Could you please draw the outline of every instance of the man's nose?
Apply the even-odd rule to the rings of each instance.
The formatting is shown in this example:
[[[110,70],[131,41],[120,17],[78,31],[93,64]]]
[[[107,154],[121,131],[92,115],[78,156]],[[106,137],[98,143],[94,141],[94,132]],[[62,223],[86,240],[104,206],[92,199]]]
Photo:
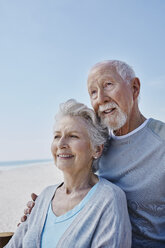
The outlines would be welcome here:
[[[108,98],[104,90],[100,90],[98,93],[98,103],[101,105],[106,103],[107,101],[108,103]]]

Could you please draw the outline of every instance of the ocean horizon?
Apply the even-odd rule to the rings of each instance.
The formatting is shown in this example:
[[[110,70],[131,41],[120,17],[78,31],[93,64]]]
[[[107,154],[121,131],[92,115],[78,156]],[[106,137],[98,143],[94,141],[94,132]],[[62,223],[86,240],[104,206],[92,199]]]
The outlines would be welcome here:
[[[6,161],[0,161],[0,169],[9,169],[21,167],[26,166],[35,165],[43,163],[53,162],[53,159],[35,159],[31,160],[22,160]]]

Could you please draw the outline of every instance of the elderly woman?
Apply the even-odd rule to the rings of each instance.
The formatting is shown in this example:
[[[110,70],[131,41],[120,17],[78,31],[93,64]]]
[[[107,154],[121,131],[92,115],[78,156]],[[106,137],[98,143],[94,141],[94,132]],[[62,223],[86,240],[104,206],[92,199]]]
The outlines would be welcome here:
[[[126,199],[123,191],[113,184],[102,178],[98,178],[92,170],[92,166],[101,155],[103,148],[108,136],[108,131],[101,126],[93,111],[84,105],[73,100],[70,100],[65,103],[61,104],[59,112],[56,116],[56,120],[54,128],[54,137],[51,149],[56,166],[63,172],[64,180],[60,184],[47,187],[38,197],[34,207],[26,222],[22,223],[18,228],[15,234],[6,247],[18,248],[22,247],[27,248],[41,247],[42,248],[97,248],[101,247],[114,248],[127,248],[131,247],[131,228],[127,210]]]

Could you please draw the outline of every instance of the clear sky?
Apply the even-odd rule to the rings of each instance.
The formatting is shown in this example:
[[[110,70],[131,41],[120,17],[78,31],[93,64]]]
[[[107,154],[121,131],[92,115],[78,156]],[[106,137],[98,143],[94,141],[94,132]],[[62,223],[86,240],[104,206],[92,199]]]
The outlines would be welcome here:
[[[59,104],[69,98],[73,98],[90,105],[86,84],[87,74],[92,65],[102,60],[113,59],[123,60],[132,66],[141,81],[141,94],[140,107],[141,111],[147,118],[152,117],[165,121],[165,4],[165,0],[85,0],[81,1],[75,0],[0,0],[0,161],[51,158],[50,147],[52,139],[52,128],[55,114]]]

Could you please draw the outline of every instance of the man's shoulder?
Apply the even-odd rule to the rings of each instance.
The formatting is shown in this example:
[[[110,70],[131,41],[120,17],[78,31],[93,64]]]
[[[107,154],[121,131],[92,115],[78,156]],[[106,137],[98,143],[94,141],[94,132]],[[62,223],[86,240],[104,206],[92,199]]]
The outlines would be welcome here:
[[[100,190],[102,191],[103,195],[111,195],[113,199],[113,197],[115,197],[124,198],[125,200],[125,195],[124,191],[118,186],[113,183],[112,183],[108,180],[104,178],[100,177],[100,186],[101,184]]]
[[[97,204],[103,207],[103,205],[108,212],[109,214],[109,211],[115,211],[115,215],[116,217],[118,216],[119,218],[124,215],[124,216],[128,217],[127,207],[127,203],[126,196],[124,192],[121,188],[107,180],[101,177],[100,186],[97,192]],[[96,201],[95,202],[96,204]]]
[[[165,140],[165,123],[159,120],[158,120],[151,118],[150,121],[149,121],[147,126],[149,127],[147,128],[150,128],[152,132],[159,136],[161,139]]]

